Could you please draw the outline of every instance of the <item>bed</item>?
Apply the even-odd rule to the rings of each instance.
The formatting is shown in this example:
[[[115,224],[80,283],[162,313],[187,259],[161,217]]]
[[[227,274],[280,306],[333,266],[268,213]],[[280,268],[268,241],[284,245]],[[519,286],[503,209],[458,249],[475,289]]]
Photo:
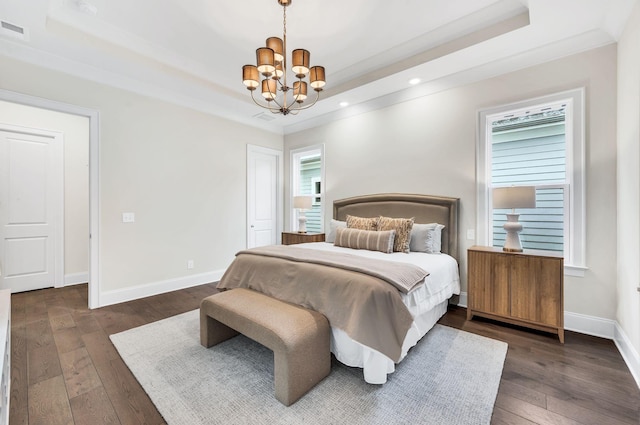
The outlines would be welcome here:
[[[259,291],[268,295],[320,311],[328,317],[331,325],[331,351],[339,361],[349,366],[362,368],[365,382],[381,385],[387,381],[387,375],[395,371],[395,364],[401,362],[410,350],[435,324],[442,315],[446,313],[449,298],[460,291],[458,267],[458,198],[408,194],[376,194],[337,200],[333,206],[333,220],[327,228],[328,241],[287,246],[257,248],[258,252],[252,250],[240,251],[218,285],[220,289],[243,287]],[[438,223],[442,225],[439,253],[409,252],[384,253],[365,249],[353,249],[333,244],[333,237],[338,227],[343,227],[347,216],[413,218],[416,224]],[[354,270],[338,271],[322,262],[313,265],[316,257],[339,256],[354,264],[371,259],[382,269],[413,267],[412,272],[418,270],[427,271],[428,275],[413,286],[400,290],[384,282],[378,282],[380,276],[368,277],[374,284],[384,288],[382,297],[371,301],[375,306],[367,306],[352,294],[343,289],[353,284]],[[293,252],[300,258],[271,258],[270,250]],[[352,329],[352,323],[367,327],[365,338]],[[309,292],[321,292],[320,300],[311,298]],[[351,317],[334,317],[337,313]],[[272,267],[270,272],[260,267]]]

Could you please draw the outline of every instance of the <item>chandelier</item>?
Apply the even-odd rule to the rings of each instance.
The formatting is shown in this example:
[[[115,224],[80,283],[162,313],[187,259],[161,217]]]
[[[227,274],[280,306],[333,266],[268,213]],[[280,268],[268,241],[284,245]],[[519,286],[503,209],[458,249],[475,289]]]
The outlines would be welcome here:
[[[243,83],[251,93],[251,97],[257,105],[266,109],[273,113],[280,113],[284,115],[296,114],[301,110],[310,108],[316,103],[325,84],[325,69],[321,66],[309,67],[310,51],[303,49],[296,49],[292,51],[292,70],[297,80],[290,87],[287,82],[287,59],[286,8],[290,5],[292,0],[278,0],[279,4],[283,6],[283,38],[271,37],[266,40],[266,46],[256,49],[257,65],[243,65]],[[303,105],[307,97],[307,83],[304,79],[309,75],[309,84],[317,94],[312,103]],[[255,90],[261,86],[263,101],[258,101],[254,95]],[[263,78],[260,82],[260,73]]]

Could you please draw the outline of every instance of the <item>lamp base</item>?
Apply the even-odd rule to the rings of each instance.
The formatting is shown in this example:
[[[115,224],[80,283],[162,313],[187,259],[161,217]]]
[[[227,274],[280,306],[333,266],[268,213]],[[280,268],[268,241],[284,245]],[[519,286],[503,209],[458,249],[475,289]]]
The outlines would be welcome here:
[[[519,214],[513,213],[507,213],[507,222],[503,226],[506,232],[506,238],[505,243],[503,247],[503,251],[508,252],[524,252],[519,237],[519,232],[523,229],[522,225],[518,222]]]
[[[523,252],[523,249],[521,248],[511,248],[503,247],[503,251],[506,252]]]
[[[298,233],[307,233],[306,226],[306,217],[303,212],[299,212],[298,223]]]

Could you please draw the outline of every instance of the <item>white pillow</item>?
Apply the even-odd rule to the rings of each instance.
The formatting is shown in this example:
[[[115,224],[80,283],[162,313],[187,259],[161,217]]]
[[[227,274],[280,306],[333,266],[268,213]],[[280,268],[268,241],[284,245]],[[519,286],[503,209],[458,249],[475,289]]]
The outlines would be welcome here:
[[[438,223],[435,228],[428,230],[427,239],[427,253],[441,253],[442,230],[445,226]]]
[[[341,221],[333,219],[331,219],[330,224],[329,230],[327,233],[325,241],[329,243],[334,243],[336,238],[337,229],[340,228],[347,228],[346,221]]]
[[[422,224],[414,223],[411,233],[410,244],[410,251],[415,252],[440,253],[441,249],[441,231],[446,226],[436,223]]]

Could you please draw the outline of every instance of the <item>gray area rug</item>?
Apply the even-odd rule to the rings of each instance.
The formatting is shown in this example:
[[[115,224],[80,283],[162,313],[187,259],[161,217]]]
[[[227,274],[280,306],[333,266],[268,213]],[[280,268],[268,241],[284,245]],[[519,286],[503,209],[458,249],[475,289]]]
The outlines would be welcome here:
[[[241,335],[207,350],[199,344],[199,310],[186,313],[116,334],[110,337],[122,357],[169,425],[226,424],[435,424],[489,424],[494,406],[507,348],[505,343],[444,326],[437,325],[413,348],[384,385],[371,385],[364,382],[361,369],[347,367],[334,360],[330,375],[291,407],[285,407],[274,398],[273,355],[270,350]]]

